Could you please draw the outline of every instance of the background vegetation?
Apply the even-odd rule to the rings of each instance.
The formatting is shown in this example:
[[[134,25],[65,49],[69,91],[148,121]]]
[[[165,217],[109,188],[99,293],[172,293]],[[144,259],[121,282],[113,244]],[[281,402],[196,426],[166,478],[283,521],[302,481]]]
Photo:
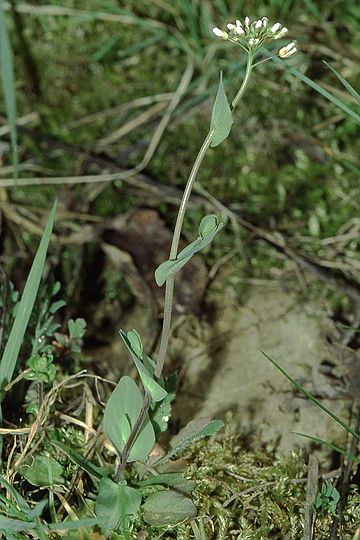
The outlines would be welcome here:
[[[0,254],[2,285],[1,353],[7,338],[19,290],[23,285],[54,199],[58,197],[58,213],[45,276],[21,354],[22,369],[34,345],[34,336],[42,335],[56,357],[58,378],[76,374],[85,367],[93,374],[117,380],[119,373],[90,354],[91,347],[106,345],[108,336],[123,325],[122,317],[136,300],[123,269],[111,272],[99,255],[99,247],[114,226],[114,219],[136,209],[154,209],[171,229],[179,199],[197,150],[207,132],[220,69],[230,96],[236,92],[247,61],[238,48],[214,38],[210,29],[246,15],[278,20],[290,29],[290,38],[299,41],[300,52],[284,65],[272,60],[259,66],[237,113],[231,137],[206,156],[185,225],[184,235],[190,239],[205,207],[228,213],[229,223],[204,258],[210,270],[218,260],[231,261],[226,279],[238,296],[244,292],[243,278],[259,279],[278,275],[277,268],[309,272],[303,294],[315,300],[326,298],[328,312],[344,333],[351,330],[347,344],[357,351],[360,316],[359,128],[354,118],[303,82],[293,69],[315,81],[358,115],[360,107],[323,61],[327,61],[357,89],[359,85],[359,34],[360,8],[353,1],[271,0],[266,2],[187,0],[115,0],[27,2],[1,1],[14,62],[16,100],[18,167],[10,146],[16,142],[8,97],[0,91]],[[300,538],[305,502],[305,456],[276,458],[272,449],[259,449],[242,457],[254,481],[240,485],[237,476],[244,476],[231,456],[236,455],[237,436],[226,435],[219,442],[199,443],[189,455],[190,474],[200,486],[197,502],[208,538]],[[86,514],[93,504],[91,487],[86,485],[82,495],[71,489],[50,506],[53,516],[75,518],[67,501],[76,505],[78,517]],[[74,424],[60,425],[59,419],[49,410],[49,421],[54,427],[54,437],[80,451],[89,435]],[[359,524],[358,495],[351,491],[339,538],[352,538]],[[67,482],[73,482],[78,469],[48,441],[40,439],[39,447],[61,463]],[[70,343],[82,338],[70,332],[66,321],[84,316],[89,326],[83,356]],[[250,512],[235,506],[235,491],[260,496],[253,487],[262,482],[265,487],[259,500],[267,502],[261,511],[249,501]],[[17,401],[5,403],[6,416],[12,427],[19,426],[18,407],[32,400],[25,383]],[[200,529],[188,524],[159,534],[164,538],[202,538]],[[314,538],[331,538],[334,517],[325,511]],[[79,392],[65,389],[62,399],[81,401],[85,383]],[[110,459],[104,448],[93,448],[100,466]],[[97,397],[94,406],[94,429],[98,429],[101,407]],[[26,492],[32,482],[23,474],[19,486]],[[134,523],[134,536],[140,538],[143,522]],[[95,308],[105,297],[108,302],[104,314]],[[106,402],[111,386],[104,384],[102,400]],[[228,482],[227,469],[237,481],[237,488]],[[4,446],[7,457],[11,452],[12,439]],[[148,538],[158,538],[159,532],[149,529]],[[61,282],[61,294],[54,286],[56,280]],[[61,299],[67,304],[50,307]],[[33,500],[42,498],[37,490]],[[200,469],[208,480],[200,479]],[[156,338],[149,345],[156,349]]]

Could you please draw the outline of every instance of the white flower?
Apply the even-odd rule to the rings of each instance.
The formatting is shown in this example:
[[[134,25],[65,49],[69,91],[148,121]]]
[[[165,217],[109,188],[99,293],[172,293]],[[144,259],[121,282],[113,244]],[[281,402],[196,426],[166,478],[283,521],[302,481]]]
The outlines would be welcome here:
[[[278,39],[283,37],[286,33],[287,35],[288,29],[285,27],[283,27],[280,31],[273,36],[274,39]]]
[[[227,40],[229,36],[228,37],[228,33],[223,31],[220,29],[216,27],[214,27],[213,30],[213,32],[216,36],[221,38]]]
[[[218,37],[235,43],[242,47],[245,51],[254,53],[257,50],[267,41],[282,38],[289,30],[277,22],[268,27],[269,21],[268,17],[263,17],[252,22],[249,17],[245,17],[244,21],[236,20],[235,23],[227,23],[227,32],[223,31],[217,27],[213,28],[213,33]],[[295,46],[285,50],[281,49],[281,54],[285,54],[289,56],[297,51]]]
[[[281,27],[282,25],[279,23],[275,23],[270,29],[270,30],[273,34],[277,32]]]
[[[297,52],[296,42],[292,42],[290,43],[279,50],[278,55],[281,58],[287,58]]]
[[[238,20],[236,20],[236,32],[238,35],[242,35],[246,33],[245,32],[240,21]]]

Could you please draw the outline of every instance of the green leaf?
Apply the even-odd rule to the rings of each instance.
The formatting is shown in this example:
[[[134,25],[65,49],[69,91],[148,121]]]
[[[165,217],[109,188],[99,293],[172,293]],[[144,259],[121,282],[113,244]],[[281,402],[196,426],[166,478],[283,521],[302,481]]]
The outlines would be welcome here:
[[[163,473],[146,479],[139,482],[138,484],[141,488],[151,486],[158,486],[164,485],[172,488],[178,491],[185,493],[189,493],[193,490],[195,486],[195,482],[188,480],[183,477],[182,473]]]
[[[27,517],[32,520],[40,517],[44,510],[48,505],[48,499],[44,499],[38,503],[32,508],[26,512]]]
[[[103,478],[100,482],[98,496],[96,502],[96,514],[102,530],[108,536],[111,532],[116,531],[120,528],[121,524],[124,524],[126,517],[134,515],[139,511],[142,498],[141,492],[134,488],[128,486],[122,482],[118,484],[107,478]]]
[[[83,318],[77,318],[76,320],[70,319],[67,324],[68,324],[68,328],[71,340],[72,339],[81,339],[84,337],[86,330],[87,323],[86,322]]]
[[[6,479],[0,474],[0,484],[9,492],[16,502],[19,507],[23,512],[27,514],[31,509],[29,505],[26,501],[16,489],[12,485],[8,483]]]
[[[119,333],[129,351],[138,371],[139,375],[144,386],[151,396],[152,400],[156,402],[163,400],[166,397],[167,393],[154,378],[154,372],[155,364],[151,359],[144,354],[140,336],[137,331],[133,329],[126,334],[122,329]],[[144,363],[145,360],[148,366],[151,368],[151,373]]]
[[[71,521],[67,521],[60,523],[50,523],[45,525],[37,524],[38,529],[45,532],[55,531],[74,530],[85,528],[93,527],[98,524],[98,518],[84,518],[77,520]]]
[[[360,96],[358,92],[352,87],[348,81],[344,78],[329,64],[325,61],[324,62],[324,63],[335,75],[347,90],[351,96],[352,95],[360,105]]]
[[[171,490],[165,490],[151,494],[146,500],[142,508],[143,512],[143,518],[145,522],[151,525],[160,527],[165,526],[174,526],[186,520],[192,519],[196,517],[197,511],[193,502],[181,493]]]
[[[156,462],[156,465],[168,461],[171,457],[180,452],[198,440],[207,436],[212,436],[225,425],[221,420],[212,420],[209,418],[200,418],[190,421],[170,442],[170,450],[167,455]]]
[[[150,410],[150,417],[156,433],[160,433],[166,431],[171,415],[172,409],[171,404],[174,400],[176,396],[177,384],[177,375],[174,373],[168,376],[165,380],[164,385],[167,394],[164,400],[159,403],[153,403]]]
[[[212,113],[210,129],[214,131],[211,141],[211,147],[215,147],[228,137],[233,122],[232,113],[227,98],[224,88],[222,77],[222,72],[220,72],[220,79],[216,97],[214,103]]]
[[[73,449],[67,446],[63,443],[59,441],[51,440],[53,445],[58,448],[74,462],[78,465],[90,475],[99,479],[100,479],[109,475],[111,471],[103,467],[99,467],[94,464],[79,453]]]
[[[197,239],[182,250],[175,259],[166,261],[157,268],[155,272],[155,279],[158,286],[162,286],[169,276],[176,274],[192,257],[196,253],[210,244],[217,233],[222,229],[224,225],[215,214],[210,214],[202,219],[199,226]]]
[[[2,0],[0,0],[0,74],[7,118],[9,123],[12,149],[12,161],[14,169],[14,178],[17,179],[18,175],[18,164],[17,141],[16,114],[16,98],[14,70],[11,48],[7,30],[4,9]]]
[[[132,430],[138,418],[143,402],[143,397],[136,383],[129,376],[124,376],[120,380],[110,397],[105,410],[104,417],[104,431],[108,439],[113,445],[120,456],[127,441],[129,436],[129,429]],[[155,432],[147,414],[143,426],[131,450],[128,461],[145,461],[153,446],[155,441]]]
[[[5,530],[6,531],[13,532],[19,532],[31,530],[37,528],[38,524],[37,522],[28,522],[16,519],[10,518],[0,515],[0,530],[5,532],[2,534],[6,534]]]
[[[38,455],[27,464],[23,465],[19,470],[20,474],[31,484],[35,486],[46,487],[52,486],[54,484],[60,484],[64,483],[63,473],[64,471],[62,466],[55,460],[46,456]]]
[[[45,262],[47,250],[50,240],[53,227],[56,209],[56,201],[55,201],[43,234],[28,277],[24,289],[17,314],[15,319],[7,342],[5,347],[0,366],[0,388],[11,382],[19,352],[35,301],[39,286]]]
[[[290,375],[273,359],[265,353],[266,352],[261,351],[264,357],[272,363],[274,367],[288,379],[292,385],[304,395],[318,407],[322,410],[332,418],[347,431],[357,440],[360,441],[360,434],[356,432],[336,415],[324,405],[309,392],[301,385]]]

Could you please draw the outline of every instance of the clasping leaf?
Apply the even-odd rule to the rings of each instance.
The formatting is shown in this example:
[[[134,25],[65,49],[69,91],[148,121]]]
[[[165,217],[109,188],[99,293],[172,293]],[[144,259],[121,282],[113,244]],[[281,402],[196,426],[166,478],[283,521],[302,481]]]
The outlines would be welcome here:
[[[198,229],[198,236],[196,240],[184,248],[178,255],[176,259],[166,261],[157,268],[155,272],[155,279],[158,286],[162,286],[168,277],[177,273],[192,257],[196,253],[211,243],[216,234],[221,230],[224,225],[215,214],[210,214],[202,219]]]
[[[165,389],[154,379],[154,373],[155,365],[151,358],[144,354],[143,347],[140,336],[137,331],[133,329],[127,333],[122,330],[118,331],[130,353],[135,364],[142,382],[145,388],[151,396],[152,400],[156,402],[161,401],[166,397],[167,393]]]
[[[214,103],[212,113],[210,129],[214,131],[211,141],[211,147],[215,147],[228,137],[233,122],[232,113],[227,98],[224,88],[222,77],[222,72],[220,72],[220,79],[216,97]]]
[[[120,380],[110,397],[105,409],[103,425],[105,434],[116,450],[119,456],[121,456],[123,449],[138,418],[143,402],[143,397],[136,383],[129,376],[124,376]],[[135,461],[145,461],[153,446],[155,441],[155,435],[154,430],[147,414],[142,428],[132,447],[128,460],[128,462]]]
[[[134,488],[127,486],[125,481],[118,484],[105,477],[100,480],[98,496],[96,502],[96,513],[102,530],[107,535],[125,525],[126,518],[137,513],[140,507],[142,497],[140,491]]]

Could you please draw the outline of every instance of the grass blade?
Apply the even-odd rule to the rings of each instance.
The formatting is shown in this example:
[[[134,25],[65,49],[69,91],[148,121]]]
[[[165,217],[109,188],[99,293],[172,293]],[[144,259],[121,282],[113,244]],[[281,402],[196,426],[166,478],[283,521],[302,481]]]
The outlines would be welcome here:
[[[324,60],[324,64],[330,69],[343,85],[346,88],[350,95],[352,95],[357,101],[360,105],[360,94],[352,87],[348,81],[344,78],[329,64],[325,61]]]
[[[4,10],[3,0],[0,0],[0,77],[2,82],[2,86],[5,104],[6,113],[10,127],[10,133],[12,149],[12,160],[14,171],[14,178],[17,179],[18,175],[17,133],[16,122],[16,115],[15,82],[13,62],[11,48],[6,26],[6,22]]]
[[[290,68],[291,73],[292,73],[309,86],[315,90],[319,93],[329,101],[336,105],[336,106],[342,110],[358,123],[360,124],[360,115],[359,115],[332,94],[326,90],[317,83],[313,81],[309,78],[301,73],[301,72],[294,68]]]
[[[326,441],[318,437],[305,434],[297,432],[291,432],[294,434],[311,440],[315,442],[320,443],[341,454],[345,456],[350,460],[355,462],[360,463],[360,458],[358,458],[349,453],[333,444]]]
[[[360,435],[353,430],[343,421],[336,415],[318,400],[309,392],[301,385],[290,375],[274,360],[264,352],[262,350],[261,353],[290,381],[292,385],[304,395],[318,407],[331,417],[357,440],[360,441]]]
[[[350,108],[344,103],[317,83],[301,73],[300,71],[293,67],[289,67],[280,59],[276,57],[270,57],[269,52],[263,49],[262,49],[269,58],[278,65],[287,70],[306,84],[312,88],[347,114],[355,121],[360,124],[360,115]]]
[[[45,262],[48,247],[52,232],[56,209],[56,200],[53,206],[36,254],[27,280],[24,289],[16,317],[13,324],[0,364],[0,390],[6,385],[11,382],[20,349],[33,307],[38,290]]]

